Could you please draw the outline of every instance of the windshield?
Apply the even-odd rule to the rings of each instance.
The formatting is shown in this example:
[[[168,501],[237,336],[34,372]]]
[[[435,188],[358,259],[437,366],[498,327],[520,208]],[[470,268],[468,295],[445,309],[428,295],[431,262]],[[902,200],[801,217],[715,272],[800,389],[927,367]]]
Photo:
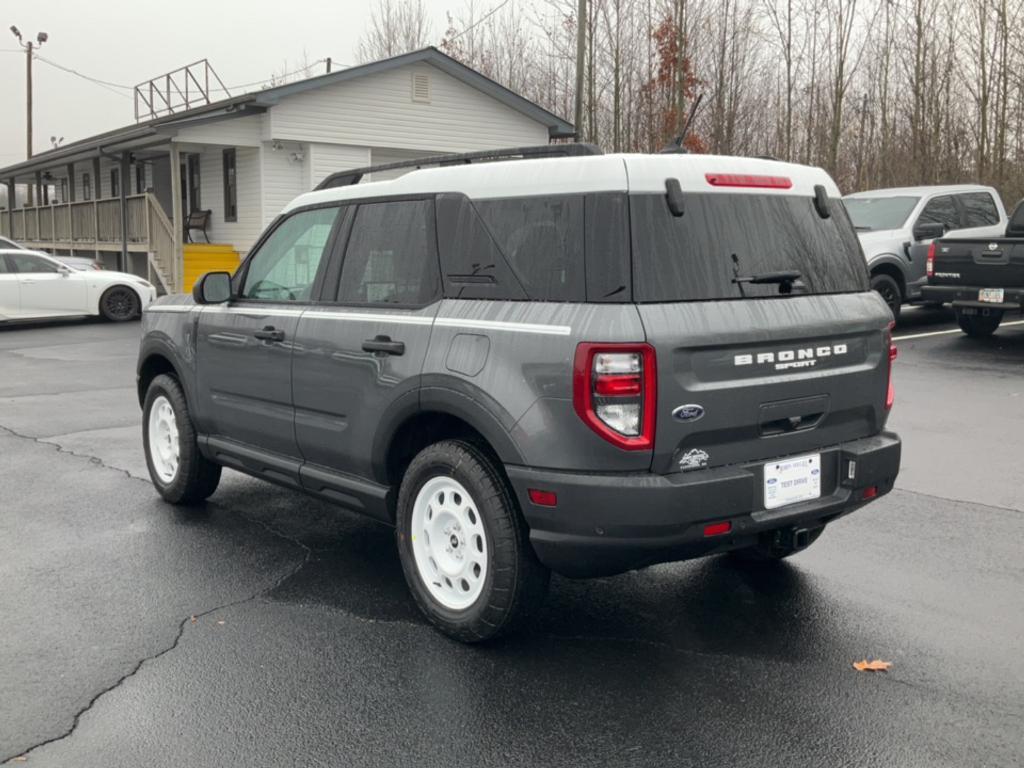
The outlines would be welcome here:
[[[833,215],[825,220],[817,214],[812,196],[712,194],[683,194],[683,216],[675,216],[669,211],[664,195],[630,195],[633,245],[634,299],[639,302],[737,299],[785,295],[792,286],[792,293],[803,295],[866,291],[867,287],[866,264],[856,236],[841,205],[831,205]]]
[[[902,228],[920,199],[914,196],[896,196],[894,197],[847,197],[843,200],[851,220],[858,231],[889,230]]]

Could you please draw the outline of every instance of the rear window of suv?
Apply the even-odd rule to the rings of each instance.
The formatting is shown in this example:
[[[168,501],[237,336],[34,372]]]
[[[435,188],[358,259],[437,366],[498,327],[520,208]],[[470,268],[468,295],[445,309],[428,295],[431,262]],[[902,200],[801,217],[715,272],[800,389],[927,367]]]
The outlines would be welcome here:
[[[819,217],[811,196],[699,193],[683,195],[684,215],[677,217],[670,212],[664,194],[630,195],[634,301],[642,302],[737,299],[780,295],[779,284],[737,284],[733,279],[784,271],[799,271],[803,286],[794,288],[794,294],[827,294],[865,291],[868,287],[866,265],[855,233],[843,206],[833,199],[829,219]]]

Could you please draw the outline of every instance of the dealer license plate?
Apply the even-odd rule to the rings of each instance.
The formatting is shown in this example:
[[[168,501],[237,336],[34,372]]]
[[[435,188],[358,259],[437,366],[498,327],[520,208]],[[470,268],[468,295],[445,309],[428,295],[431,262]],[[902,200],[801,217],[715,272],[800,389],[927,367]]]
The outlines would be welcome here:
[[[1003,303],[1004,299],[1004,289],[1000,288],[984,288],[979,290],[978,300],[981,302],[992,303]]]
[[[820,454],[813,454],[765,464],[764,469],[764,505],[766,509],[772,509],[803,501],[819,498],[821,494],[821,467]]]

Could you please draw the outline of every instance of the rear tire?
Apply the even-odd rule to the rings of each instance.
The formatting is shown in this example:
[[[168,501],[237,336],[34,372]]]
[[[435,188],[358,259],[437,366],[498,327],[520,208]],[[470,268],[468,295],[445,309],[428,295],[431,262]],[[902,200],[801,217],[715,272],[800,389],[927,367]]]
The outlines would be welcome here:
[[[795,547],[790,544],[782,545],[773,540],[776,532],[763,536],[756,545],[730,551],[728,555],[736,561],[747,564],[766,564],[783,560],[807,549],[819,538],[825,529],[825,525],[809,532],[807,545],[800,547]]]
[[[473,643],[492,639],[521,627],[543,600],[549,581],[549,572],[537,559],[528,540],[527,529],[511,491],[493,461],[479,447],[463,441],[448,440],[426,447],[413,459],[402,479],[397,507],[396,540],[404,574],[417,605],[430,622],[447,635],[462,642]]]
[[[898,321],[899,319],[903,298],[899,283],[896,279],[889,275],[884,273],[878,273],[871,276],[870,287],[880,295],[892,312],[894,321]]]
[[[986,338],[992,335],[1000,325],[1003,315],[1001,310],[992,312],[988,315],[964,315],[957,309],[956,316],[959,326],[964,333],[973,338]]]
[[[147,391],[143,409],[143,440],[148,469],[154,486],[165,501],[177,505],[188,505],[203,501],[215,492],[221,476],[221,467],[205,458],[198,449],[195,430],[191,420],[186,400],[179,383],[173,376],[163,374],[154,378]]]
[[[141,306],[139,298],[135,291],[128,286],[116,285],[107,289],[102,295],[99,302],[99,311],[105,319],[112,322],[124,322],[132,319],[139,315]]]

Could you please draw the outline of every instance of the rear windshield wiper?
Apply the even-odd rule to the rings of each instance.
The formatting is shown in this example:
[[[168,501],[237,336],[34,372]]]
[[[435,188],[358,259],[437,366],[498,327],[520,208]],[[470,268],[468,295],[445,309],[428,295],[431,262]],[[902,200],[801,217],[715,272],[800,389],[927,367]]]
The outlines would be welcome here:
[[[743,284],[752,284],[756,285],[767,284],[779,284],[779,294],[790,294],[793,290],[794,284],[801,280],[801,272],[794,270],[770,272],[746,276],[735,275],[732,282],[740,287],[741,295],[745,296],[743,289]]]
[[[734,283],[765,284],[791,284],[802,278],[801,272],[793,270],[781,271],[762,273],[749,276],[741,276],[737,275],[733,280]]]
[[[854,229],[857,231],[872,231],[872,227],[863,225],[854,225]]]

